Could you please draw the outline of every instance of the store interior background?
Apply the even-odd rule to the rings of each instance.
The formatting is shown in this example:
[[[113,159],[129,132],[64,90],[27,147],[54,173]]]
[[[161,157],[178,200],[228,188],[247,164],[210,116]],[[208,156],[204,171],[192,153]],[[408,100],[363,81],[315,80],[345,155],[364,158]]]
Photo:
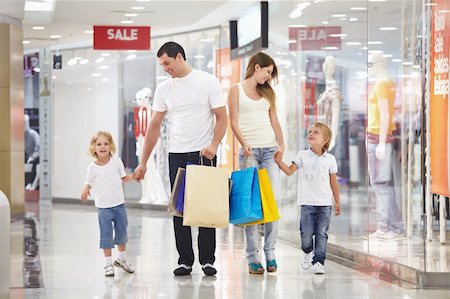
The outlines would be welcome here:
[[[322,66],[325,56],[336,57],[336,82],[343,96],[339,116],[339,134],[333,152],[338,160],[342,208],[342,216],[332,218],[329,236],[330,243],[351,251],[361,252],[426,272],[449,272],[450,262],[448,245],[424,239],[424,204],[422,166],[423,83],[426,63],[421,51],[427,42],[424,20],[431,7],[425,1],[419,0],[356,1],[269,1],[269,48],[264,51],[274,58],[279,69],[279,83],[276,87],[278,116],[282,126],[286,144],[285,161],[290,161],[298,151],[306,147],[306,125],[314,120],[314,102],[325,88]],[[194,67],[217,75],[221,78],[225,92],[237,75],[243,77],[248,58],[231,61],[224,55],[229,47],[229,21],[239,19],[259,6],[259,1],[196,1],[194,11],[192,1],[180,1],[170,4],[159,1],[144,2],[128,1],[90,1],[88,10],[77,1],[56,1],[52,16],[35,13],[25,12],[24,35],[24,56],[26,61],[38,60],[38,64],[25,71],[25,111],[34,114],[39,107],[39,98],[46,76],[53,103],[51,118],[53,139],[52,150],[52,196],[55,200],[78,201],[87,166],[92,159],[87,155],[88,138],[97,130],[106,129],[112,133],[118,145],[118,153],[130,172],[137,164],[135,127],[137,110],[136,93],[146,87],[154,91],[156,86],[167,77],[156,61],[156,51],[164,42],[173,40],[185,47],[188,63]],[[397,126],[393,168],[396,195],[409,238],[393,241],[368,240],[367,235],[376,230],[376,214],[375,199],[368,180],[366,139],[367,98],[373,83],[368,77],[367,58],[374,51],[382,51],[389,67],[389,72],[396,85],[395,118]],[[144,7],[137,17],[128,17],[135,25],[152,26],[151,51],[100,51],[92,49],[92,25],[115,24],[120,25],[124,11],[130,13],[132,5]],[[296,203],[296,176],[288,177],[282,175],[279,207],[282,216],[279,235],[297,245],[299,241],[298,224],[299,212]],[[289,32],[308,27],[331,27],[340,27],[340,34],[332,36],[333,45],[323,45],[313,50],[291,50],[296,41],[289,38]],[[219,151],[221,166],[235,169],[236,144],[228,134]],[[162,139],[155,159],[157,170],[169,194],[169,183],[167,179],[167,141]],[[47,49],[53,55],[62,55],[62,69],[50,69],[48,74],[36,70],[40,67],[42,49]],[[152,200],[143,202],[141,184],[133,183],[125,187],[128,202],[140,203],[145,209],[155,204]],[[168,5],[177,5],[177,10],[170,10],[172,15],[167,17]],[[36,194],[28,192],[30,201],[37,200]],[[158,198],[157,206],[169,200]],[[44,26],[44,30],[33,30],[34,26]],[[61,35],[50,39],[49,34]],[[312,84],[316,88],[311,95]],[[336,38],[340,45],[335,47]]]

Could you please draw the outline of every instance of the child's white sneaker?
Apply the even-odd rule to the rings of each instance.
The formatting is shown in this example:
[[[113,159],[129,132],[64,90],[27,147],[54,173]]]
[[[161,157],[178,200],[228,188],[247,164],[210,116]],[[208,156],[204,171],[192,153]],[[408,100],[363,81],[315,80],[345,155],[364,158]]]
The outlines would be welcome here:
[[[316,263],[312,265],[311,269],[313,273],[318,274],[325,274],[325,270],[324,265],[319,262],[316,262]]]
[[[113,277],[114,275],[114,269],[113,265],[106,265],[104,268],[105,272],[105,276],[108,277]]]
[[[309,252],[311,253],[305,253],[301,263],[301,267],[305,270],[311,267],[311,265],[313,257],[313,252]]]
[[[125,271],[129,273],[133,273],[135,270],[131,265],[126,259],[124,260],[116,259],[114,262],[114,266],[119,267],[120,267],[125,270]]]

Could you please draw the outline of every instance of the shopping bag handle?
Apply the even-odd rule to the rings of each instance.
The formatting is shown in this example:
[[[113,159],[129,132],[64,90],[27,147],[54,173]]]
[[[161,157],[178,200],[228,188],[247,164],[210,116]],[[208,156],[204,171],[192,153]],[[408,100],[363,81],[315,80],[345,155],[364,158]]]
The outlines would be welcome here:
[[[200,153],[200,162],[201,164],[199,165],[204,165],[203,157]],[[213,162],[211,158],[210,162],[210,166],[213,166]]]
[[[255,159],[250,157],[246,157],[244,156],[243,164],[243,168],[256,167],[258,168],[258,164],[257,164]],[[250,160],[251,162],[249,166],[247,162]]]

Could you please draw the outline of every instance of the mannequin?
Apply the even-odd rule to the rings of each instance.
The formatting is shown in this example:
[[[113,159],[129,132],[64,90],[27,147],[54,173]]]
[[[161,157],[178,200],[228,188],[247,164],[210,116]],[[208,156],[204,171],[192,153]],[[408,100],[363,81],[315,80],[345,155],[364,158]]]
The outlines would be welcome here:
[[[367,143],[370,183],[374,191],[376,197],[377,213],[377,230],[368,237],[383,239],[394,239],[406,236],[400,210],[397,203],[394,188],[392,184],[393,140],[392,133],[395,128],[394,116],[395,84],[390,78],[387,68],[387,62],[380,51],[369,55],[368,66],[368,73],[370,80],[376,81],[368,97],[368,124]]]
[[[31,178],[31,183],[28,183],[25,188],[27,190],[36,190],[39,184],[39,173],[40,169],[39,164],[39,157],[40,137],[38,133],[30,127],[29,121],[29,117],[26,113],[24,116],[24,129],[25,151],[25,158],[27,164],[32,164],[35,171],[35,175],[34,178]]]
[[[318,121],[322,122],[328,125],[332,132],[332,138],[330,143],[329,150],[332,150],[335,144],[337,136],[339,132],[339,118],[340,106],[343,99],[341,92],[337,85],[334,77],[336,68],[336,59],[332,56],[327,56],[322,66],[322,68],[326,83],[326,87],[324,92],[320,95],[317,101],[318,115]]]
[[[156,146],[147,162],[147,174],[141,182],[142,196],[139,203],[163,204],[167,203],[169,196],[164,186],[160,175],[156,168],[156,160],[155,158],[158,146]],[[150,105],[152,91],[150,88],[146,87],[136,93],[136,100],[139,107],[138,115],[139,125],[138,124],[139,131],[136,137],[136,154],[140,159],[143,147],[144,138],[151,116],[151,103]]]

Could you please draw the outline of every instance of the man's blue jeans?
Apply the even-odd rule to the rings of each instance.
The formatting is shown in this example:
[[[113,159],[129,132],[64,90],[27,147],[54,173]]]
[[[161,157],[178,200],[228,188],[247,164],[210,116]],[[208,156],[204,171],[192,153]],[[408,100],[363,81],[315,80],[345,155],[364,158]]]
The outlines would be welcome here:
[[[320,206],[302,205],[301,208],[300,229],[301,235],[301,248],[305,253],[309,253],[314,250],[313,264],[317,262],[324,264],[326,257],[326,249],[328,236],[327,232],[329,227],[331,215],[332,206]]]

